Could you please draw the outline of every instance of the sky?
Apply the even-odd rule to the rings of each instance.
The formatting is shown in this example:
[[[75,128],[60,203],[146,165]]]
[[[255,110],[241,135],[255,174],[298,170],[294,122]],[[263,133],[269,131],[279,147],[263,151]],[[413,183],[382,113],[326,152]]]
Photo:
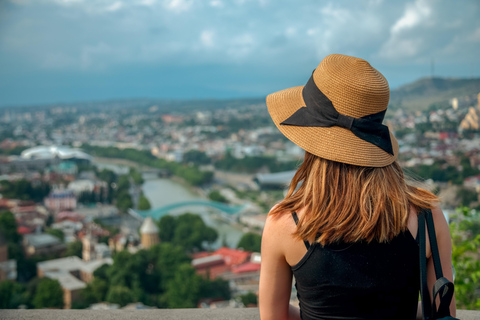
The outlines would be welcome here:
[[[306,83],[312,72],[324,57],[334,52],[364,58],[386,76],[392,89],[430,75],[445,77],[480,77],[480,0],[423,0],[397,1],[375,0],[153,0],[0,0],[0,106],[28,105],[131,98],[150,98],[183,99],[263,97],[272,92]]]

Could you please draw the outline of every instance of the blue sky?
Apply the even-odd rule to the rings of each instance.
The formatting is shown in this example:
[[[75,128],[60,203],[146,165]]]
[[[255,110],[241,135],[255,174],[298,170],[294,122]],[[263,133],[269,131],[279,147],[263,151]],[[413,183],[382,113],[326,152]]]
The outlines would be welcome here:
[[[303,85],[322,58],[331,53],[339,53],[357,56],[366,59],[386,76],[392,88],[430,75],[433,59],[435,76],[452,77],[480,77],[480,2],[476,0],[414,0],[410,1],[354,0],[326,1],[312,0],[36,0],[0,0],[0,106],[8,106],[126,98],[173,98],[177,99],[259,97],[292,86]]]

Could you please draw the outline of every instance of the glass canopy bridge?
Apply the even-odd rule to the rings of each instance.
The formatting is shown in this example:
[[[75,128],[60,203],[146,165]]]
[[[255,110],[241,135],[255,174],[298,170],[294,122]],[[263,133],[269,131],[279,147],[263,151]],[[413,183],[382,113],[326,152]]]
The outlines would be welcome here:
[[[212,201],[204,200],[194,200],[190,201],[184,201],[167,205],[160,207],[148,210],[137,210],[129,209],[129,213],[134,216],[142,220],[147,217],[151,217],[154,219],[159,219],[171,211],[182,207],[193,206],[202,206],[211,207],[229,215],[232,216],[239,213],[247,207],[247,205],[229,205],[224,203]]]

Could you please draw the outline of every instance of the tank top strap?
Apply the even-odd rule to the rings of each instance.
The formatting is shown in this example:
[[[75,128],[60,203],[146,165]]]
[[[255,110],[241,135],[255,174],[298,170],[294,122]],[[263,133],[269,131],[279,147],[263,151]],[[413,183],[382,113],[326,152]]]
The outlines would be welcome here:
[[[294,221],[297,226],[299,221],[297,214],[295,213],[297,212],[292,212],[292,216]],[[309,250],[311,245],[310,244],[308,241],[304,240],[304,243],[307,250]]]

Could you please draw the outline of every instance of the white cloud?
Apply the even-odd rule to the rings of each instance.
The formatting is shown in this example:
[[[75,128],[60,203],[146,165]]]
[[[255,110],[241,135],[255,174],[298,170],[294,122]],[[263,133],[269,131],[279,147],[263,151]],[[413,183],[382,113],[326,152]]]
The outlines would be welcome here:
[[[459,6],[444,0],[412,0],[397,2],[378,0],[358,1],[354,0],[336,1],[311,1],[296,3],[286,0],[269,1],[265,0],[129,0],[46,0],[36,1],[28,0],[29,4],[9,14],[9,24],[3,24],[0,33],[0,46],[3,52],[29,60],[44,67],[55,67],[55,59],[59,61],[57,67],[93,69],[100,64],[106,68],[114,68],[122,63],[135,64],[181,64],[185,61],[198,64],[228,64],[233,62],[254,65],[282,63],[286,61],[299,61],[303,64],[315,65],[326,55],[334,52],[343,53],[393,62],[432,56],[432,52],[453,56],[462,52],[462,46],[469,42],[469,48],[479,48],[480,26],[478,19],[478,0],[465,0],[468,6]]]
[[[380,50],[379,55],[384,58],[393,60],[398,59],[412,58],[418,54],[426,44],[423,39],[423,33],[417,30],[420,29],[424,26],[432,25],[429,20],[432,13],[432,9],[427,1],[428,0],[417,0],[412,3],[406,3],[405,9],[403,15],[390,27],[390,37],[383,45]]]
[[[413,4],[407,3],[405,12],[403,16],[395,23],[391,29],[391,34],[396,34],[400,33],[405,30],[411,29],[428,19],[431,13],[431,9],[428,4],[425,0],[416,0]]]
[[[181,12],[188,11],[192,5],[193,1],[189,0],[167,0],[166,5],[167,8],[173,11],[177,12]]]
[[[222,0],[213,0],[209,2],[210,6],[212,7],[219,8],[223,8],[224,6],[224,4]]]
[[[203,30],[200,36],[200,40],[203,46],[206,47],[213,47],[215,44],[214,37],[215,35],[213,31],[211,30]]]
[[[156,0],[140,0],[138,3],[138,4],[149,7],[154,6],[156,4]]]
[[[122,8],[123,7],[123,3],[120,1],[116,1],[105,8],[106,11],[110,11],[111,12],[116,11]]]

